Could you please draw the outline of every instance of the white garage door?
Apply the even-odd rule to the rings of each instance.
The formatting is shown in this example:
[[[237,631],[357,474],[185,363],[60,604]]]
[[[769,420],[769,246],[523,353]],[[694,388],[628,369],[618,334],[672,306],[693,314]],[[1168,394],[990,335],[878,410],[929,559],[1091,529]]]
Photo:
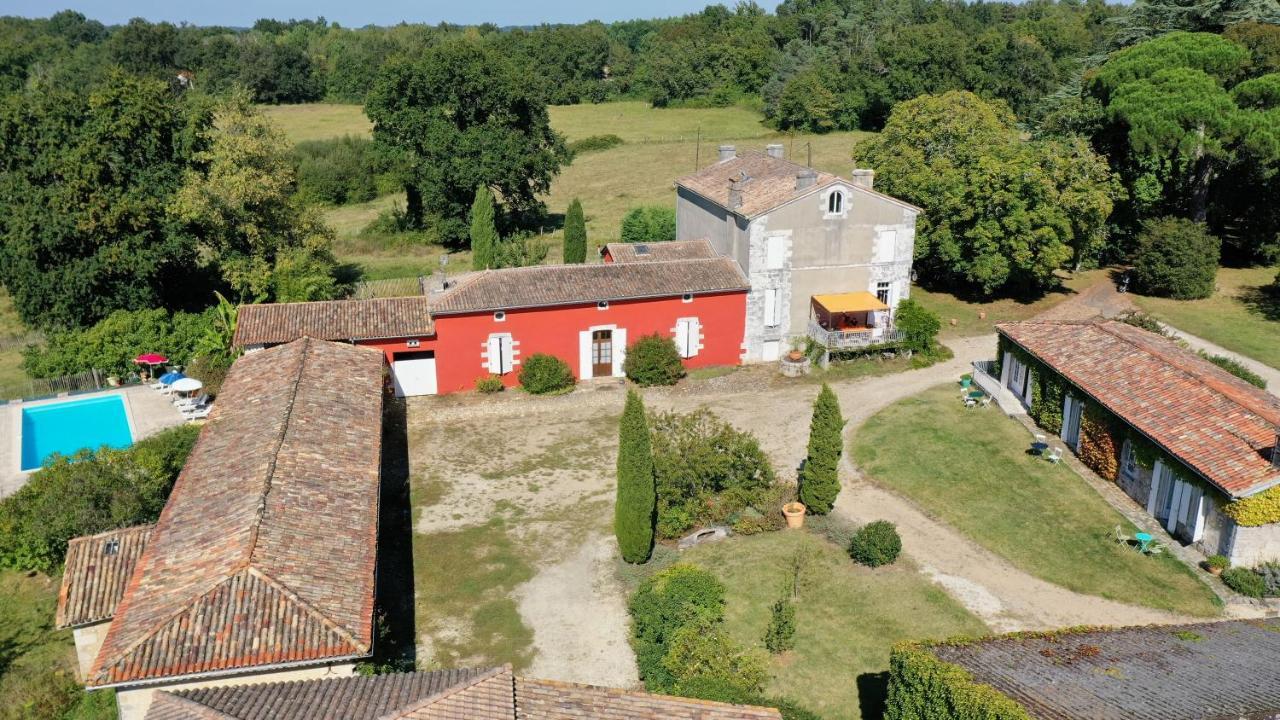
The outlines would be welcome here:
[[[434,352],[427,352],[396,354],[392,366],[392,374],[396,396],[405,397],[437,394],[436,370]]]

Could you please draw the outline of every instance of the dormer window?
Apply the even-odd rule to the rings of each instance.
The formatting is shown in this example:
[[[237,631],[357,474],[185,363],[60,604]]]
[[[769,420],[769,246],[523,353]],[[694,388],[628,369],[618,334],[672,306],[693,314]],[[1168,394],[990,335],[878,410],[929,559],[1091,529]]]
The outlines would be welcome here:
[[[843,191],[835,190],[828,197],[827,215],[838,215],[843,214],[845,198]]]

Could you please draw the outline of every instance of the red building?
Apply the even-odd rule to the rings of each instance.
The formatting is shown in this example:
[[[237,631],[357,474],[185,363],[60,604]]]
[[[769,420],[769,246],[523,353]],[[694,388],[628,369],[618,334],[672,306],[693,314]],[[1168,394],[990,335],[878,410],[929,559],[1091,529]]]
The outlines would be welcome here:
[[[377,347],[384,351],[398,395],[440,394],[472,389],[479,378],[498,375],[508,387],[517,385],[522,360],[536,353],[551,354],[567,362],[579,379],[622,377],[626,347],[641,336],[657,333],[674,339],[687,368],[741,363],[748,283],[735,262],[726,258],[706,257],[683,260],[638,260],[605,264],[545,266],[485,271],[464,278],[439,296],[358,301],[254,305],[241,307],[235,342],[249,351],[307,336]]]

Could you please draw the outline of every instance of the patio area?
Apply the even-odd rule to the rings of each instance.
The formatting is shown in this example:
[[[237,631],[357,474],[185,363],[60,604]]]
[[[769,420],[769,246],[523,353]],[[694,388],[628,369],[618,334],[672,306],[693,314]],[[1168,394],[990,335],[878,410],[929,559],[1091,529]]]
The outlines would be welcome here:
[[[830,353],[898,343],[903,337],[892,326],[891,308],[870,292],[852,292],[848,293],[816,295],[811,298],[808,335]]]

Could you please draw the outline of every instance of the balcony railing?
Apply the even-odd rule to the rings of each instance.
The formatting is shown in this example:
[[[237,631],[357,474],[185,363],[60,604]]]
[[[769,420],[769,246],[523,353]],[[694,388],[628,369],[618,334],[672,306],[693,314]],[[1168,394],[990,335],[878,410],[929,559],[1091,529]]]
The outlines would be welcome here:
[[[809,326],[809,336],[818,343],[830,350],[848,350],[874,346],[895,344],[902,341],[903,335],[900,331],[888,329],[830,330],[824,328],[815,321],[810,321]]]

